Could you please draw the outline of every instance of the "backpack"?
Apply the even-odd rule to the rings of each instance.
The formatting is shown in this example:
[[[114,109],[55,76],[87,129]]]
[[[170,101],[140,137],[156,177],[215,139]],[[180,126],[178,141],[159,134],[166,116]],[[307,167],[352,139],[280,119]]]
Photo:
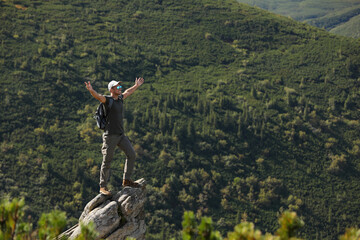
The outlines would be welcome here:
[[[113,103],[113,99],[111,98],[109,98],[109,104],[108,111],[106,111],[106,108],[104,103],[100,103],[95,113],[94,117],[96,121],[98,128],[102,129],[100,130],[105,130],[105,128],[107,124],[107,117],[109,112],[111,108]]]

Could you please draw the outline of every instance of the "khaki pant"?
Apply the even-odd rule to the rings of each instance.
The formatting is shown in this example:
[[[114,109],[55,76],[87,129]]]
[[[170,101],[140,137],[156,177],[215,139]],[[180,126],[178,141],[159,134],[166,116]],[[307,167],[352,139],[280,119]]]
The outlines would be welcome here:
[[[124,169],[123,179],[129,179],[133,171],[135,162],[136,154],[133,147],[128,138],[124,135],[107,135],[103,134],[103,144],[102,149],[103,159],[100,172],[100,187],[106,187],[109,180],[110,174],[110,167],[114,154],[116,146],[120,148],[125,154],[127,158],[126,159]]]

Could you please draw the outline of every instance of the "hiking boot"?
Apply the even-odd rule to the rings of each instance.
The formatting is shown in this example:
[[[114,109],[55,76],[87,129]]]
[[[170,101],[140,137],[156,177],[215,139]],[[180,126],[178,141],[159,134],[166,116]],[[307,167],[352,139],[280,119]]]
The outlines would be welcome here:
[[[131,180],[125,179],[123,181],[123,187],[127,187],[125,186],[136,188],[141,188],[141,185]]]
[[[106,196],[110,196],[113,194],[105,187],[101,187],[100,189],[100,193]]]

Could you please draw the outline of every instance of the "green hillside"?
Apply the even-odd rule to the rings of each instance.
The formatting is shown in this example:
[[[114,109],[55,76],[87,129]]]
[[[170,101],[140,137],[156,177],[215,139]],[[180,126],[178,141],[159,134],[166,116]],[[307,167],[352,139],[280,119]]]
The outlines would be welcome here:
[[[360,15],[356,15],[358,16],[352,18],[347,22],[336,27],[331,29],[330,32],[337,34],[346,36],[349,33],[353,33],[349,36],[356,38],[360,38],[360,32],[354,31],[354,29],[360,29]]]
[[[320,28],[323,28],[334,33],[350,37],[358,38],[360,33],[359,27],[360,3],[356,0],[347,0],[343,1],[331,0],[268,0],[238,0],[238,2],[245,3],[250,5],[259,7],[284,16],[289,16],[299,21],[303,21]]]
[[[134,179],[144,177],[149,183],[146,221],[149,228],[147,239],[167,239],[181,229],[181,220],[185,210],[192,210],[199,216],[211,216],[220,231],[230,230],[244,218],[254,223],[264,232],[275,232],[279,213],[287,209],[294,210],[303,218],[305,225],[299,235],[306,239],[336,239],[347,227],[360,225],[358,210],[359,203],[360,109],[360,49],[358,40],[337,36],[320,29],[234,1],[186,0],[121,0],[49,1],[9,0],[0,2],[1,19],[0,38],[0,88],[1,109],[0,194],[15,197],[24,197],[28,206],[27,213],[35,223],[41,213],[55,208],[66,212],[75,223],[86,203],[98,193],[98,178],[101,159],[101,133],[92,117],[98,103],[85,88],[84,81],[90,81],[96,91],[107,94],[107,83],[113,79],[123,80],[125,88],[132,86],[135,77],[145,77],[145,84],[125,101],[126,129],[138,155]],[[125,156],[117,150],[113,164],[111,183],[113,190],[119,190]]]

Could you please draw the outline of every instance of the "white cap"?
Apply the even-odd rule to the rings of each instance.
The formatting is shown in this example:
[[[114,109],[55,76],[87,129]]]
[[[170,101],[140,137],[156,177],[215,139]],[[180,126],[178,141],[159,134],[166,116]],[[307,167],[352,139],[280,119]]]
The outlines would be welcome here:
[[[113,80],[110,82],[109,81],[108,88],[109,92],[111,88],[121,83],[121,81],[117,81]]]

